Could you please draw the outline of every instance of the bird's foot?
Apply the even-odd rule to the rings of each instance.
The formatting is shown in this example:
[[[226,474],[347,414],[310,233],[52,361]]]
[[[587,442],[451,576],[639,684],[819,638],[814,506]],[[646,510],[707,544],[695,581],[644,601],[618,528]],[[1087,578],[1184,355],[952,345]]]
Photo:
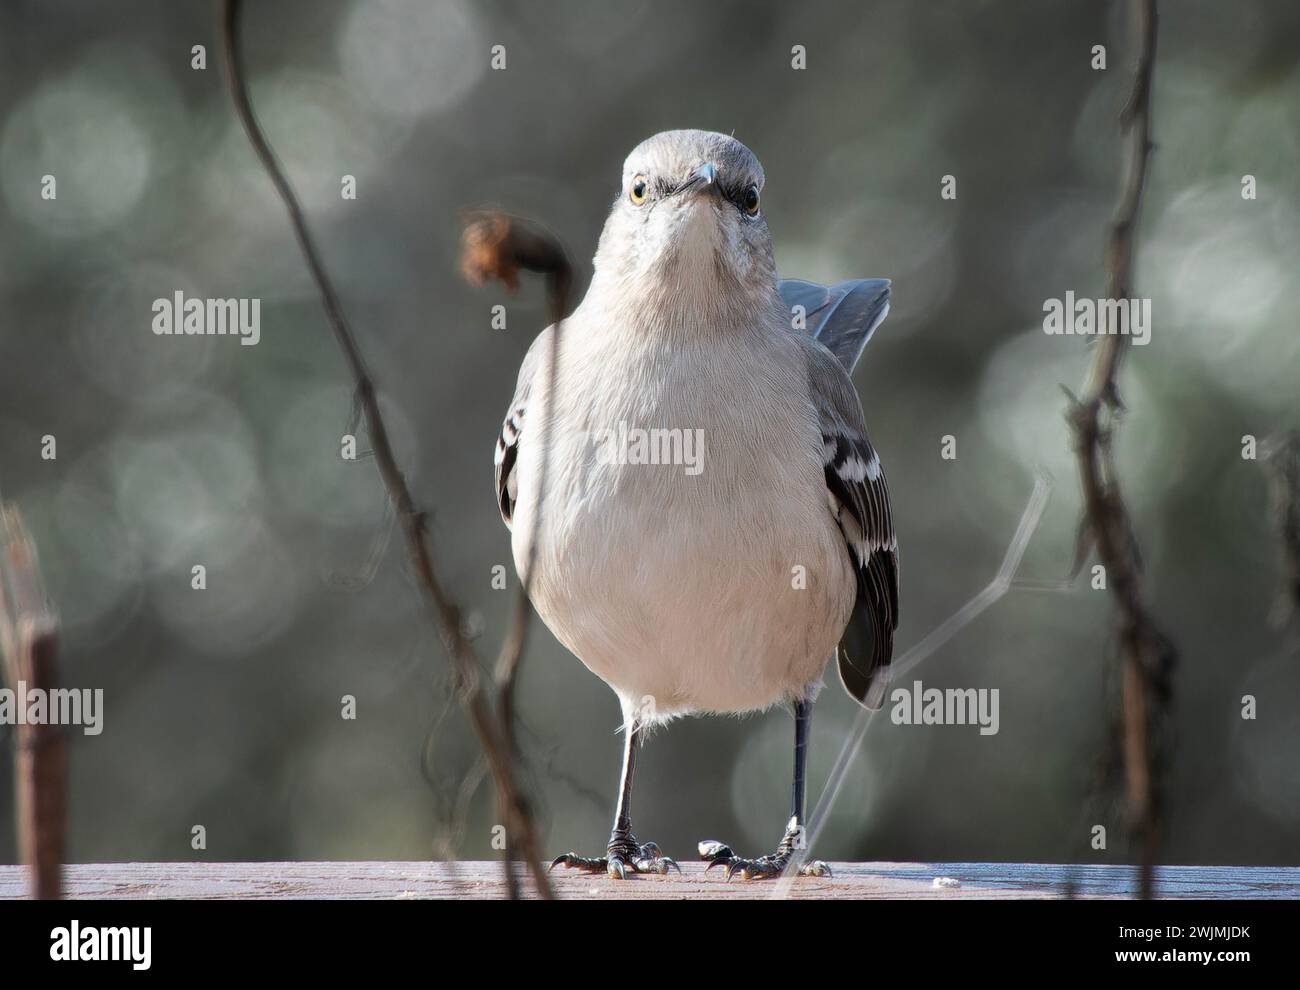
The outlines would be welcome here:
[[[664,855],[655,842],[638,843],[634,836],[628,833],[612,837],[605,857],[584,857],[569,853],[558,857],[551,863],[550,870],[560,865],[592,873],[606,873],[610,878],[625,879],[630,875],[640,873],[666,874],[672,869],[682,872],[675,860]]]
[[[780,877],[789,865],[798,840],[802,833],[797,829],[787,831],[775,854],[749,859],[737,856],[729,846],[715,840],[701,841],[698,846],[700,858],[709,863],[706,873],[716,866],[725,866],[727,881],[737,874],[747,880]],[[799,865],[798,876],[831,877],[831,870],[824,861],[810,860]]]

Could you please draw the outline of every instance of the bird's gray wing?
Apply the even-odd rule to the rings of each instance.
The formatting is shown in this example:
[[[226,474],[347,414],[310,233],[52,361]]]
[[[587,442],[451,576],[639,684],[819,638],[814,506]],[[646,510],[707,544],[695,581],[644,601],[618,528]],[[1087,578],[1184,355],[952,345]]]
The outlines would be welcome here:
[[[519,443],[524,429],[532,386],[540,367],[541,357],[553,332],[553,327],[548,327],[531,344],[522,362],[514,395],[504,420],[496,445],[494,458],[497,499],[501,515],[507,527],[511,529],[517,494],[515,471]]]
[[[843,685],[853,697],[868,708],[878,709],[883,703],[893,651],[893,641],[898,619],[898,549],[886,479],[880,459],[867,435],[860,403],[845,368],[828,352],[814,345],[805,348],[809,354],[810,392],[820,423],[824,472],[831,507],[845,539],[858,581],[855,606],[836,655]]]
[[[793,311],[796,306],[802,306],[806,331],[833,353],[847,371],[851,373],[872,334],[888,314],[890,297],[890,281],[886,279],[863,279],[841,282],[828,287],[797,279],[786,279],[778,282],[778,289],[785,304]]]

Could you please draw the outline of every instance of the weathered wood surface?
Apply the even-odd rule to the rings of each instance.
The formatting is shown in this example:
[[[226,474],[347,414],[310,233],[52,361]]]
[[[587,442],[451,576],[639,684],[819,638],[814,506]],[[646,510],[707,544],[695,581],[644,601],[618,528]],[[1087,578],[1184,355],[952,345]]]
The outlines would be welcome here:
[[[325,898],[333,899],[498,898],[505,896],[500,864],[493,862],[320,862],[194,863],[69,864],[64,875],[65,896],[76,898]],[[795,899],[920,898],[962,899],[1057,898],[1068,896],[1107,898],[1132,897],[1137,883],[1133,866],[961,863],[834,863],[832,879],[799,878],[788,888]],[[764,898],[776,894],[775,882],[725,882],[718,869],[706,877],[702,864],[685,863],[683,876],[644,876],[622,882],[557,869],[554,874],[557,895],[563,898],[669,899]],[[1169,866],[1157,870],[1157,894],[1167,898],[1300,899],[1300,867],[1203,867]],[[23,866],[0,866],[0,899],[25,897],[27,877]],[[959,887],[934,886],[938,877],[957,879]]]

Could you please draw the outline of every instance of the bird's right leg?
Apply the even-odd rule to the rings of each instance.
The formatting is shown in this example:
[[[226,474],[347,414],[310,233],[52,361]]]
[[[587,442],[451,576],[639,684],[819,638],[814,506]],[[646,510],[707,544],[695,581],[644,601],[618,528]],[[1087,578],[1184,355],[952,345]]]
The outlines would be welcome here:
[[[605,872],[612,878],[626,879],[629,873],[653,873],[666,874],[672,868],[680,869],[674,860],[663,855],[659,846],[655,842],[638,843],[630,828],[630,799],[636,759],[641,743],[641,728],[637,722],[630,720],[625,735],[625,744],[618,802],[606,857],[583,857],[570,853],[558,857],[551,863],[550,870],[560,865],[595,873]]]
[[[704,840],[698,847],[701,858],[709,862],[706,872],[716,866],[725,866],[727,880],[738,874],[746,880],[779,877],[785,872],[804,836],[807,751],[811,720],[811,701],[801,700],[794,704],[795,728],[794,772],[792,791],[792,813],[776,853],[754,859],[739,858],[727,844],[713,840]],[[830,876],[830,868],[823,861],[808,861],[799,866],[798,874],[802,876]]]

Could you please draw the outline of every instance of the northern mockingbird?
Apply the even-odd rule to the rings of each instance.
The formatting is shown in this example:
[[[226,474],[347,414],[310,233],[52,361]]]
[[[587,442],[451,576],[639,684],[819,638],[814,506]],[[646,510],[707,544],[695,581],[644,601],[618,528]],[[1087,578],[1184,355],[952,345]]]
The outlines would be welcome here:
[[[631,872],[665,872],[676,864],[653,843],[638,843],[630,829],[629,800],[638,749],[646,728],[689,713],[742,713],[790,702],[796,721],[792,814],[776,853],[751,860],[714,841],[700,843],[700,856],[748,879],[781,874],[803,832],[805,763],[811,706],[828,659],[837,654],[842,682],[856,700],[877,709],[883,698],[898,612],[897,545],[882,462],[870,443],[849,370],[888,309],[888,281],[868,280],[830,287],[777,279],[770,233],[760,208],[764,171],[750,150],[729,135],[685,129],[651,136],[630,154],[594,259],[594,277],[583,302],[563,324],[555,383],[548,382],[555,327],[547,328],[528,350],[496,450],[496,489],[519,573],[526,572],[534,539],[531,601],[556,637],[616,692],[622,708],[626,741],[615,820],[605,857],[560,856],[554,863],[624,878]],[[826,874],[825,864],[813,862],[801,872]]]

